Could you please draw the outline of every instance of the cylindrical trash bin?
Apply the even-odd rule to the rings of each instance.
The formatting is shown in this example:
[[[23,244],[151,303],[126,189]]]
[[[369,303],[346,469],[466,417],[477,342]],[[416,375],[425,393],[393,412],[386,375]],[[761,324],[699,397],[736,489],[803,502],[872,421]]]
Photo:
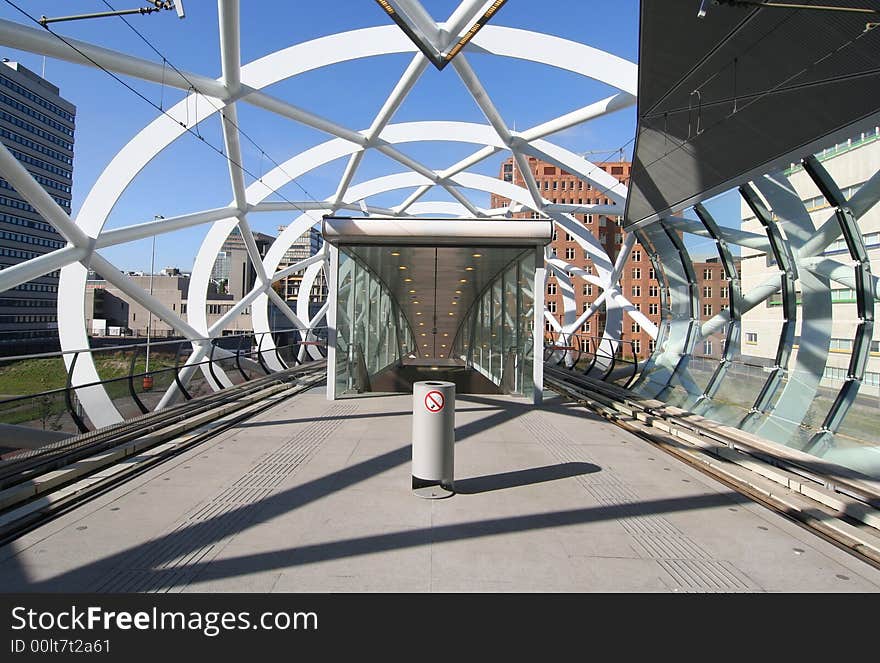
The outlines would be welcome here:
[[[412,483],[412,490],[415,495],[426,498],[443,498],[453,495],[454,449],[455,383],[443,381],[422,381],[414,383],[413,388]]]

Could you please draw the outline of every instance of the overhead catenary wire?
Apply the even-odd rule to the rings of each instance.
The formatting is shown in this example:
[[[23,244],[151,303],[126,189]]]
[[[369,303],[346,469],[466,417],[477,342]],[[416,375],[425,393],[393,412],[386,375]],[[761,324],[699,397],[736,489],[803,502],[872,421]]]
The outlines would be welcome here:
[[[265,151],[256,141],[235,122],[227,118],[220,108],[213,103],[210,96],[202,94],[183,72],[179,69],[161,52],[130,22],[122,15],[117,16],[155,53],[163,59],[163,68],[166,61],[170,67],[191,86],[196,93],[201,94],[208,102],[223,118],[227,122],[256,149],[269,160],[292,182],[298,186],[308,198],[317,203],[322,202],[318,200],[293,177],[288,174],[280,164],[269,155]],[[101,0],[107,7],[114,11],[115,9],[108,0]],[[260,177],[256,178],[262,183],[262,171]]]
[[[10,6],[36,24],[43,28],[81,56],[166,117],[183,127],[185,131],[197,139],[228,162],[255,180],[262,179],[257,177],[242,164],[232,159],[222,150],[203,137],[188,122],[182,122],[175,118],[140,91],[90,57],[61,35],[53,31],[47,26],[42,26],[38,20],[11,0],[3,0]],[[319,223],[320,219],[315,219],[308,211],[303,209],[284,195],[277,189],[270,189],[270,195],[274,194],[309,218],[315,223]],[[210,101],[211,97],[202,93],[168,60],[169,65],[173,67],[190,85],[194,92],[195,97],[201,96]],[[307,195],[311,196],[300,184],[280,167],[267,153],[267,158],[278,166],[280,170],[303,190]],[[225,120],[225,115],[222,110],[212,105]],[[322,202],[311,198],[316,202]]]

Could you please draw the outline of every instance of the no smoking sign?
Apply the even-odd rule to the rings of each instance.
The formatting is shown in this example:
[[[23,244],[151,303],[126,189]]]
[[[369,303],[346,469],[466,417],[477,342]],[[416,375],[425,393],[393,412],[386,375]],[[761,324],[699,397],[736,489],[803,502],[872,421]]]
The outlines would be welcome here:
[[[441,392],[434,390],[426,393],[424,400],[426,408],[428,411],[436,413],[442,411],[445,405],[445,397]]]

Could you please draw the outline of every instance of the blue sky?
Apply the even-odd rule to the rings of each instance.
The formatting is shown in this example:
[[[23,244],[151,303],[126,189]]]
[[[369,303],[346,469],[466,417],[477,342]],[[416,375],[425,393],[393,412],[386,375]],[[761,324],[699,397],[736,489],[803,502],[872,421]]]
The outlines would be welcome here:
[[[100,70],[47,59],[44,73],[77,108],[73,209],[75,216],[101,171],[121,147],[158,114],[157,110]],[[107,228],[224,205],[232,199],[225,160],[197,139],[186,134],[145,168],[115,207]],[[470,61],[508,125],[524,129],[613,93],[612,87],[540,65],[474,54]],[[306,74],[270,87],[269,92],[354,130],[366,129],[410,60],[410,55],[389,55],[342,64]],[[331,3],[277,2],[241,2],[242,61],[246,63],[281,48],[329,34],[389,23],[389,19],[373,0],[341,0]],[[638,0],[574,0],[546,5],[510,0],[493,20],[493,24],[545,32],[600,48],[637,62]],[[212,77],[220,76],[216,2],[189,0],[184,21],[171,12],[128,19],[175,67]],[[271,166],[260,150],[280,162],[330,136],[240,103],[239,123],[259,148],[243,140],[245,168],[258,175]],[[430,67],[395,116],[394,121],[450,119],[485,123],[485,119],[450,66],[441,73]],[[631,141],[635,128],[634,107],[600,120],[550,136],[550,140],[577,152],[608,151],[587,157],[598,160]],[[56,32],[156,62],[162,60],[117,17],[55,24]],[[200,226],[160,237],[157,241],[157,268],[170,264],[189,269],[206,228]],[[281,191],[289,200],[327,197],[333,193],[346,162],[342,158],[307,175]],[[401,151],[436,169],[443,169],[476,149],[472,146],[432,142],[401,147]],[[34,15],[54,16],[107,10],[102,0],[42,0],[15,3]],[[149,269],[148,239],[106,250],[102,253],[122,269]],[[167,107],[182,98],[182,92],[139,80],[124,79],[146,97]],[[354,183],[403,169],[379,154],[367,156]],[[270,234],[294,217],[293,213],[251,215],[252,226]],[[0,56],[13,58],[40,74],[44,65],[42,57],[3,48]],[[439,20],[444,20],[457,3],[451,0],[426,0],[423,5]],[[207,143],[222,146],[220,124],[209,121],[199,128]],[[34,25],[7,3],[0,1],[0,17],[24,24]],[[375,204],[392,206],[406,198],[407,190],[370,199]],[[496,176],[502,154],[473,169]],[[133,0],[109,0],[116,9],[140,6]],[[435,190],[424,200],[448,200],[448,193]],[[488,207],[488,194],[474,193],[475,204]],[[632,143],[625,147],[629,159]]]

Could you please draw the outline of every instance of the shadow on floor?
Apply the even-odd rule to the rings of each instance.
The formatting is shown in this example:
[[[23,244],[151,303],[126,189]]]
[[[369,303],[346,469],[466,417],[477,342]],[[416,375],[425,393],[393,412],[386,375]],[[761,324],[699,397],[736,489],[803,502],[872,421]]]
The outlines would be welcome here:
[[[251,503],[238,505],[203,521],[193,522],[149,540],[107,554],[48,578],[31,582],[23,568],[5,569],[7,584],[17,591],[57,592],[62,591],[109,591],[121,576],[137,577],[137,585],[126,591],[150,591],[166,586],[169,574],[175,576],[177,585],[185,585],[203,573],[208,580],[273,569],[281,569],[321,561],[440,542],[573,525],[592,522],[723,506],[749,502],[749,498],[736,494],[712,494],[618,505],[606,505],[548,513],[530,514],[379,534],[314,544],[289,547],[222,560],[181,563],[184,558],[244,529],[288,513],[411,460],[411,446],[405,445],[264,497]],[[535,410],[531,404],[470,395],[460,399],[488,412],[486,417],[457,426],[456,432],[457,443]],[[498,490],[507,481],[514,485],[525,485],[522,474],[515,472],[494,477],[477,477],[484,487],[495,482]],[[538,409],[571,414],[570,404],[560,400]],[[594,415],[583,418],[600,419]]]
[[[514,471],[458,480],[454,481],[454,489],[457,494],[467,495],[520,487],[598,472],[601,468],[593,464],[581,462],[569,462],[560,464]]]

